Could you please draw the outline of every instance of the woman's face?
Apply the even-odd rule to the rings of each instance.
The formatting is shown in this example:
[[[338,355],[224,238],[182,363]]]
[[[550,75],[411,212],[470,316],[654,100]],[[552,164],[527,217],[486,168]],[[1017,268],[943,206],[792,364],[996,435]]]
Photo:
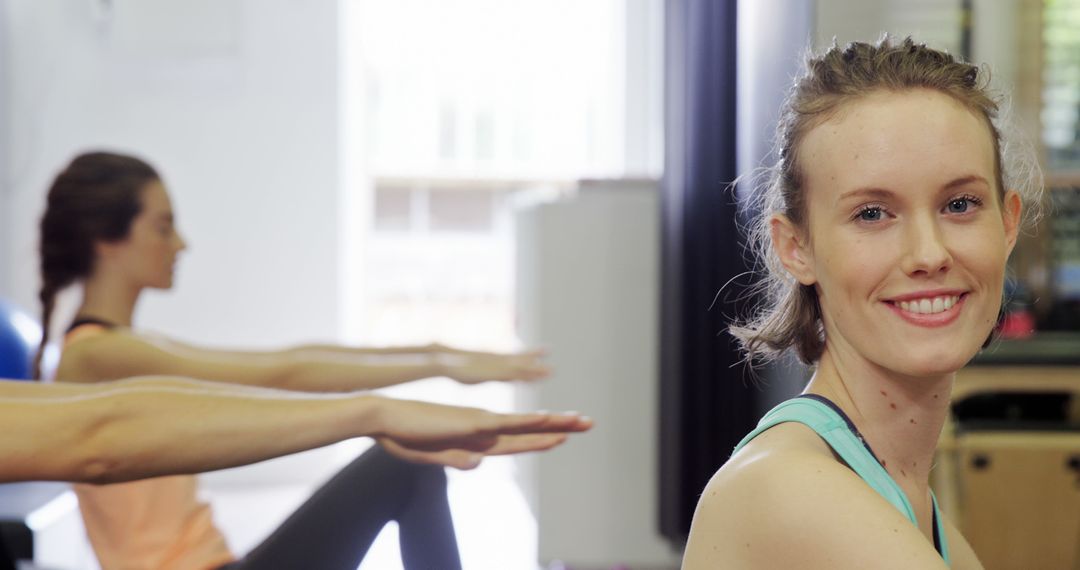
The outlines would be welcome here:
[[[137,286],[167,289],[172,287],[176,260],[179,252],[186,248],[186,244],[176,229],[174,215],[168,193],[161,182],[156,180],[147,184],[140,193],[142,210],[133,220],[128,237],[116,243],[106,246],[109,265],[123,271]]]
[[[800,149],[807,200],[809,238],[797,242],[799,259],[793,271],[802,283],[815,285],[821,305],[828,349],[909,376],[929,376],[958,370],[976,353],[994,326],[1000,306],[1006,260],[1015,243],[1020,210],[1019,196],[1010,191],[1002,201],[996,188],[993,143],[986,123],[947,95],[928,90],[875,93],[844,106],[837,115],[808,132]]]

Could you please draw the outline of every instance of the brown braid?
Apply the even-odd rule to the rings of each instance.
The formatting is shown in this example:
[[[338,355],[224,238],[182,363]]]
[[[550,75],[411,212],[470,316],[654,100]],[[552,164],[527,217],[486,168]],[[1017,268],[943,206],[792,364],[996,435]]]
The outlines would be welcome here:
[[[45,350],[48,343],[52,315],[58,290],[56,286],[50,283],[47,283],[40,289],[39,296],[43,308],[42,317],[42,338],[33,362],[32,374],[32,378],[38,380],[42,379],[42,362]]]
[[[42,284],[39,295],[42,306],[43,338],[34,361],[34,378],[41,379],[41,366],[57,295],[65,288],[91,275],[95,261],[95,243],[114,242],[127,238],[133,220],[141,210],[141,191],[149,183],[160,179],[153,167],[138,158],[105,152],[92,152],[77,156],[55,179],[48,193],[46,210],[41,220],[39,249]]]

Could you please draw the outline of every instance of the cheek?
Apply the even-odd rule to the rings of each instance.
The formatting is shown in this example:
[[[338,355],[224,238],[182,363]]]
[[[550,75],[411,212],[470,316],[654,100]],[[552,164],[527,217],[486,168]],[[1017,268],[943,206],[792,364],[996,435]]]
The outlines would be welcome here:
[[[992,326],[996,321],[1001,306],[1007,256],[1007,250],[1004,244],[1004,237],[999,233],[987,232],[975,239],[970,236],[954,249],[953,254],[957,267],[962,269],[969,282],[969,286],[982,293],[979,297],[982,301],[979,308],[979,321]]]
[[[161,240],[155,239],[153,240],[148,240],[140,250],[139,254],[141,258],[142,265],[148,269],[153,269],[161,266],[164,261],[168,259],[168,246]]]
[[[883,252],[895,251],[895,247],[861,236],[841,240],[835,240],[826,248],[822,248],[817,267],[819,280],[827,296],[839,298],[864,299],[872,295],[879,285],[890,273],[897,263]]]
[[[958,232],[950,242],[950,250],[958,265],[973,274],[981,286],[1001,288],[1004,275],[1008,252],[1002,227],[987,224],[983,227],[972,227],[970,231]]]

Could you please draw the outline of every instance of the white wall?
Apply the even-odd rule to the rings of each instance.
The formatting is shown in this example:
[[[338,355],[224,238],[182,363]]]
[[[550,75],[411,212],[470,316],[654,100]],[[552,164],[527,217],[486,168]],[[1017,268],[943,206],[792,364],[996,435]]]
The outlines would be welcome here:
[[[47,187],[54,173],[79,150],[102,147],[138,153],[159,167],[171,189],[181,229],[193,247],[181,261],[175,293],[149,295],[140,308],[139,325],[205,343],[263,345],[336,336],[339,330],[338,309],[338,1],[277,0],[118,0],[106,1],[7,0],[6,26],[0,34],[9,66],[10,92],[4,111],[13,144],[5,152],[11,206],[0,212],[6,274],[0,274],[0,292],[36,312],[36,229]]]
[[[988,65],[991,69],[991,77],[997,87],[1012,91],[1018,76],[1020,38],[1018,24],[1024,0],[975,0],[973,10],[973,58],[975,62]]]
[[[845,0],[816,0],[815,48],[819,50],[831,44],[834,36],[841,45],[851,41],[874,41],[886,30],[896,38],[911,35],[918,40],[959,55],[959,2],[942,2],[938,0],[862,0],[856,3]],[[1015,91],[1021,63],[1018,59],[1020,51],[1019,22],[1022,10],[1030,7],[1031,3],[1024,0],[974,0],[972,10],[972,62],[989,67],[994,88],[1009,95]],[[1037,132],[1037,125],[1023,125],[1030,132]]]
[[[0,37],[0,223],[0,270],[0,297],[4,297],[8,293],[5,286],[9,272],[8,245],[10,238],[9,225],[3,217],[9,211],[8,198],[9,194],[7,157],[10,148],[9,143],[10,128],[8,122],[7,104],[10,85],[8,77],[9,61],[9,51],[3,38],[7,35],[7,8],[8,0],[0,0],[0,30],[5,31]]]
[[[874,42],[885,32],[895,37],[902,38],[909,35],[934,47],[947,49],[954,54],[959,52],[959,19],[960,1],[944,2],[940,0],[862,0],[858,2],[843,0],[817,0],[817,29],[815,47],[820,49],[832,44],[834,37],[841,46],[852,41]]]
[[[149,294],[140,307],[138,325],[201,343],[261,346],[337,338],[339,331],[339,202],[342,197],[339,154],[339,2],[280,0],[0,0],[0,294],[37,313],[36,229],[51,178],[76,152],[97,147],[141,154],[157,166],[171,189],[180,227],[192,247],[179,266],[176,292]],[[209,476],[212,486],[237,482],[311,483],[331,470],[338,454],[330,448]],[[60,539],[76,547],[79,533],[67,532]],[[217,512],[228,519],[228,507]]]
[[[851,41],[873,41],[886,31],[898,38],[911,35],[917,40],[926,42],[934,47],[947,49],[954,54],[959,53],[959,29],[957,20],[960,8],[960,1],[922,0],[816,0],[816,20],[815,49],[821,49],[831,44],[834,37],[842,45]],[[1018,13],[1025,0],[973,0],[972,59],[975,63],[990,65],[996,85],[1009,88],[1016,73],[1017,61],[1017,29]]]

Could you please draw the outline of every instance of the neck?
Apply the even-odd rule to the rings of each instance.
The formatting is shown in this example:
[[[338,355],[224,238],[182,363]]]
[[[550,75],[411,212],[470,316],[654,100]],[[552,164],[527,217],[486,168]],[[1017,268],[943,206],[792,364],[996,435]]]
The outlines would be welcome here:
[[[83,300],[78,311],[78,315],[95,317],[122,326],[131,327],[134,311],[142,288],[128,282],[110,278],[108,274],[93,275],[84,282]]]
[[[827,347],[805,392],[828,397],[847,413],[889,473],[898,481],[906,481],[920,488],[928,487],[929,473],[942,427],[947,416],[954,373],[933,377],[911,377],[897,374],[858,358],[848,359]]]

